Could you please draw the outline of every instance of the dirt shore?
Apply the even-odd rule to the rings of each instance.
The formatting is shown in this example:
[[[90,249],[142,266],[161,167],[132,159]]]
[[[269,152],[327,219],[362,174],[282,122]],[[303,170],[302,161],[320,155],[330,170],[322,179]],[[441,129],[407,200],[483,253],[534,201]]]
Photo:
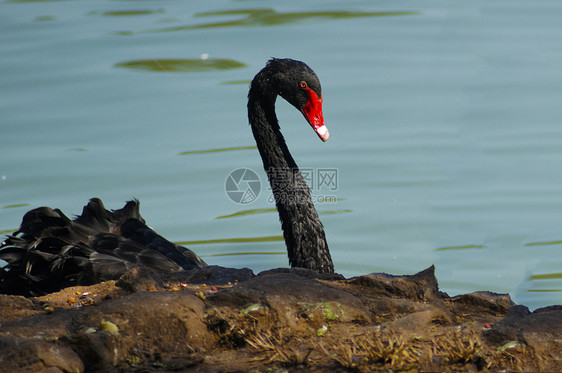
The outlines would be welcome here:
[[[0,361],[5,372],[188,372],[381,371],[531,371],[562,372],[562,306],[551,306],[531,312],[524,306],[514,304],[508,295],[480,292],[452,297],[439,291],[433,266],[413,276],[374,274],[347,279],[339,275],[320,275],[311,271],[295,269],[280,269],[263,272],[256,276],[248,269],[232,269],[212,266],[201,270],[164,275],[135,268],[120,279],[86,287],[74,287],[41,297],[31,298],[0,295]]]

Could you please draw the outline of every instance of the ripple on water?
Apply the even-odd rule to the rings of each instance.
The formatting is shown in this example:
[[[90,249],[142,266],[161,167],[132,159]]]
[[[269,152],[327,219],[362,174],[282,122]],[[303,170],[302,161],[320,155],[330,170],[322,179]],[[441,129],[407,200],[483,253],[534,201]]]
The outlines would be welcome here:
[[[222,70],[226,70],[246,67],[246,64],[230,59],[147,59],[143,60],[134,60],[122,62],[115,64],[114,67],[125,68],[142,71],[159,72],[200,72]]]
[[[224,152],[228,151],[247,150],[252,150],[257,149],[257,146],[242,146],[238,147],[229,147],[223,148],[209,149],[190,151],[184,151],[179,153],[179,155],[201,154],[214,153]]]
[[[34,18],[34,21],[52,21],[56,19],[56,17],[52,16],[39,16]]]
[[[218,216],[214,219],[219,219],[232,218],[244,216],[260,214],[267,213],[277,213],[277,208],[259,208],[257,209],[251,209],[238,211],[231,214],[226,215]],[[347,213],[352,212],[352,210],[344,209],[339,210],[318,210],[318,215],[331,215]]]
[[[555,279],[562,279],[562,273],[546,273],[544,274],[538,274],[532,275],[530,279],[532,280],[536,280]]]
[[[3,209],[14,208],[16,208],[28,206],[31,204],[27,203],[21,203],[19,204],[14,204],[2,206]]]
[[[222,82],[219,84],[226,85],[235,85],[242,84],[246,85],[247,84],[249,85],[251,82],[251,80],[240,80],[236,81],[228,81]]]
[[[147,9],[137,10],[130,10],[108,11],[93,11],[87,14],[92,15],[96,15],[113,17],[126,16],[134,16],[154,14],[163,13],[166,11],[163,9],[157,9],[155,10]]]
[[[218,22],[213,22],[194,25],[187,25],[146,30],[139,32],[168,32],[197,29],[212,28],[235,27],[256,27],[273,26],[302,23],[320,22],[341,19],[373,17],[395,16],[406,15],[417,15],[421,12],[413,11],[375,12],[349,11],[332,11],[310,12],[278,12],[273,9],[245,9],[241,10],[234,10],[218,11],[197,13],[194,17],[235,16],[237,19]],[[118,33],[127,36],[135,32],[127,31]]]
[[[180,245],[195,245],[204,244],[227,243],[244,243],[267,242],[277,242],[284,241],[283,235],[276,235],[274,236],[269,236],[247,237],[238,237],[224,238],[204,240],[174,242],[175,244]]]
[[[453,246],[441,247],[434,250],[440,251],[455,250],[480,249],[485,248],[487,247],[484,245],[459,245],[457,246]]]
[[[5,2],[10,3],[16,3],[33,2],[48,2],[61,1],[65,1],[63,0],[5,0]]]

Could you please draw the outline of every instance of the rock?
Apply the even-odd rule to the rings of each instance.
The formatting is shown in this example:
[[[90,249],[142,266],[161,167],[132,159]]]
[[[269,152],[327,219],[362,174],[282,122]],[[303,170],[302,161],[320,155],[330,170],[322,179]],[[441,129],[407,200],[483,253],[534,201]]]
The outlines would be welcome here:
[[[333,371],[340,370],[371,371],[394,370],[445,371],[455,370],[528,371],[561,371],[562,306],[553,306],[531,312],[524,306],[515,306],[508,295],[480,292],[452,297],[439,292],[433,266],[411,277],[376,274],[346,279],[336,274],[322,274],[298,268],[265,271],[256,276],[248,269],[232,269],[212,266],[201,270],[164,274],[142,269],[133,269],[117,280],[86,287],[73,287],[37,299],[0,295],[0,359],[3,370],[28,372],[169,371],[201,371],[205,372],[267,370]]]
[[[260,272],[257,276],[264,276],[275,275],[285,273],[295,274],[295,275],[311,279],[328,280],[346,280],[342,275],[335,273],[319,273],[315,271],[309,269],[299,268],[278,268],[276,269],[268,270]]]
[[[41,308],[35,305],[33,301],[24,297],[20,296],[8,295],[0,294],[0,312],[1,318],[0,323],[2,320],[6,320],[17,317],[33,315],[41,312]]]
[[[164,289],[164,283],[157,272],[147,267],[135,267],[122,275],[116,283],[117,286],[127,291],[132,293],[140,291],[155,291]]]
[[[195,269],[190,271],[184,271],[167,274],[164,277],[166,281],[173,281],[194,284],[221,285],[225,285],[229,283],[243,282],[251,279],[255,277],[253,271],[247,268],[238,269],[221,267],[219,266],[207,266],[207,267]]]
[[[1,371],[10,372],[43,372],[47,371],[52,372],[84,372],[85,368],[83,362],[70,346],[53,341],[49,341],[28,339],[21,339],[16,337],[2,336],[0,339],[0,348],[2,360]]]
[[[397,276],[393,275],[379,273],[375,273],[363,276],[353,278],[348,281],[351,284],[369,288],[383,295],[391,296],[395,296],[428,301],[438,299],[439,296],[438,291],[437,280],[434,273],[435,271],[434,265],[429,268],[414,275]]]
[[[424,311],[421,311],[406,315],[390,323],[389,328],[396,331],[407,332],[418,332],[426,328],[430,325],[436,320],[444,316],[436,309],[432,308]]]
[[[484,291],[477,292],[456,296],[449,300],[458,305],[469,305],[472,309],[477,308],[483,312],[500,313],[506,313],[511,307],[515,305],[508,294],[500,294]]]
[[[513,340],[517,340],[535,348],[540,348],[541,345],[550,345],[549,340],[557,341],[558,340],[562,347],[562,319],[562,306],[555,306],[538,309],[531,313],[526,306],[512,306],[506,316],[485,333],[487,339],[496,344],[503,344]]]

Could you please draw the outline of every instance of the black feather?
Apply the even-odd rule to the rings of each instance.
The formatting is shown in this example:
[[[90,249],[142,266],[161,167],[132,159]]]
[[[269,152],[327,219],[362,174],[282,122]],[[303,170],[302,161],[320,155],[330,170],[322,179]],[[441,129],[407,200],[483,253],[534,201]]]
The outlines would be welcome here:
[[[0,245],[0,258],[8,263],[0,272],[0,293],[24,295],[40,295],[75,285],[88,285],[107,280],[116,279],[135,266],[146,266],[158,271],[174,272],[184,269],[201,268],[207,266],[196,254],[184,247],[173,244],[162,237],[146,225],[139,212],[139,204],[137,200],[130,201],[121,209],[112,211],[106,210],[101,200],[94,198],[85,206],[81,215],[72,220],[66,217],[60,210],[43,207],[32,210],[25,214],[20,228]]]

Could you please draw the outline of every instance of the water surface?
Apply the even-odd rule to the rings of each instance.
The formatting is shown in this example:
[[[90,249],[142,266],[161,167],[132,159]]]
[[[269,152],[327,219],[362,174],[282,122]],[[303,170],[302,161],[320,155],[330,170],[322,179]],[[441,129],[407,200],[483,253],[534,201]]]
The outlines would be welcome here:
[[[170,240],[186,243],[210,264],[250,268],[257,271],[288,265],[278,219],[255,144],[247,122],[246,103],[248,83],[271,56],[305,60],[319,75],[323,85],[324,116],[332,137],[322,144],[296,109],[279,99],[277,106],[283,132],[297,163],[308,172],[337,271],[349,277],[376,271],[410,275],[435,263],[440,287],[451,295],[479,290],[509,292],[516,302],[535,308],[562,302],[562,105],[561,3],[552,1],[530,2],[367,1],[257,2],[221,1],[204,3],[167,1],[8,1],[0,2],[1,135],[0,160],[0,233],[14,231],[26,210],[45,205],[60,208],[70,216],[78,213],[90,197],[101,197],[109,208],[119,208],[131,197],[139,198],[146,221]],[[263,187],[258,199],[244,205],[234,204],[224,190],[229,172],[244,167],[256,171]],[[336,184],[320,183],[321,170],[336,170]]]

